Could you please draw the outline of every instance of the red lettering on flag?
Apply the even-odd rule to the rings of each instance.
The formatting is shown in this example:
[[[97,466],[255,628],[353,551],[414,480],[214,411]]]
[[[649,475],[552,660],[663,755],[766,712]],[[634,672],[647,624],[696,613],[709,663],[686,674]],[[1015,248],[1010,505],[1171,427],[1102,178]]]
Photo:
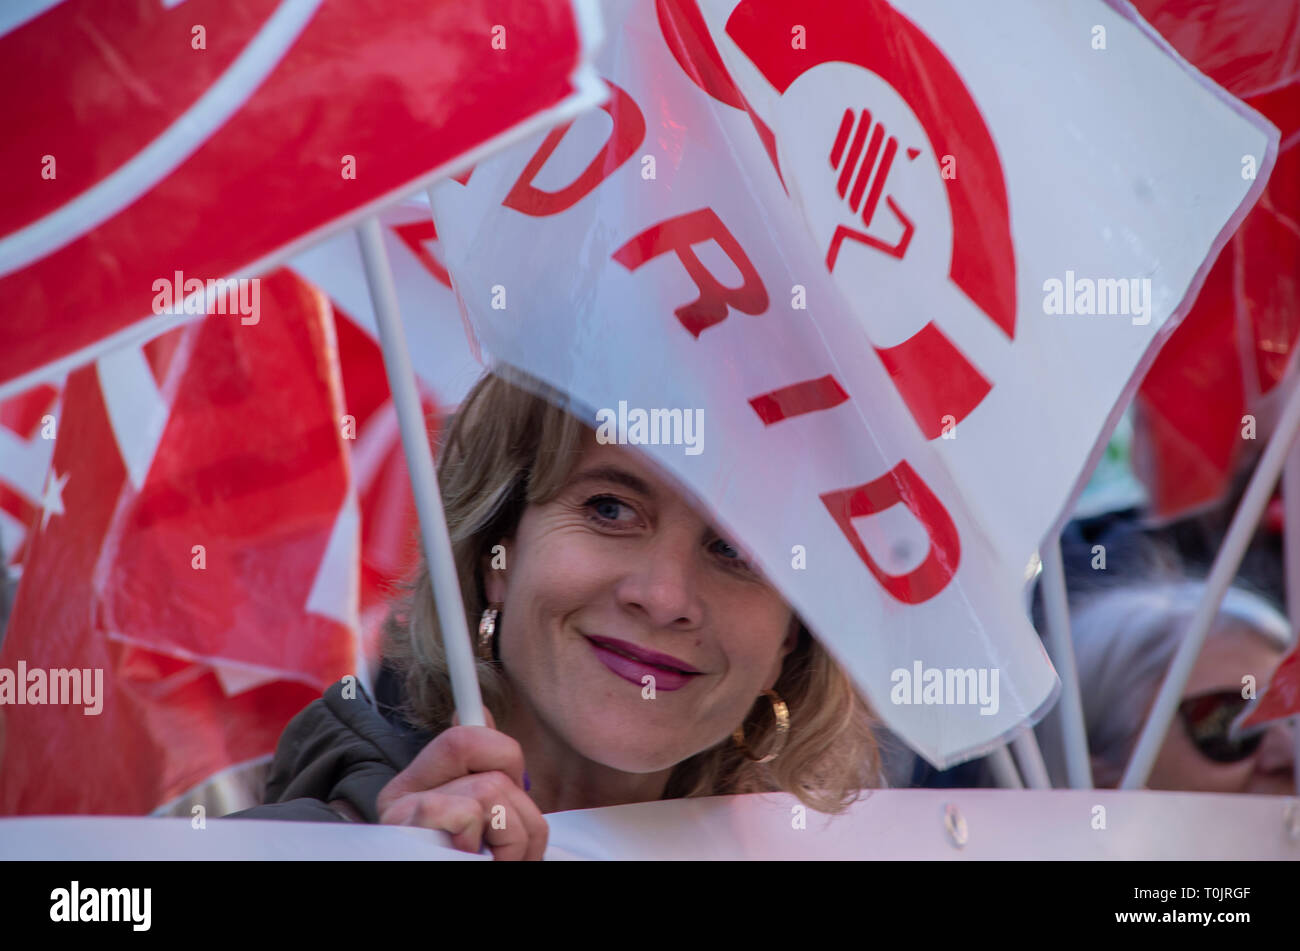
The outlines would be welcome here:
[[[879,478],[858,486],[822,494],[821,500],[856,552],[887,592],[906,604],[917,604],[929,600],[941,592],[956,573],[960,559],[960,542],[955,524],[943,505],[905,459]],[[852,523],[853,518],[876,514],[900,503],[905,504],[925,529],[931,543],[926,559],[916,568],[906,574],[896,575],[886,573],[872,557]]]
[[[610,100],[599,107],[609,115],[613,123],[609,138],[581,175],[565,188],[552,192],[536,188],[532,183],[574,123],[568,122],[557,127],[548,134],[504,200],[503,205],[529,215],[541,217],[557,214],[567,209],[589,194],[635,153],[645,138],[646,126],[642,112],[629,94],[612,82],[606,81],[612,93]]]
[[[849,396],[831,374],[820,378],[804,381],[774,390],[751,399],[750,404],[766,425],[799,415],[829,409],[848,400]]]
[[[656,224],[632,239],[614,253],[611,257],[633,272],[648,260],[670,251],[675,252],[700,291],[700,298],[675,310],[675,314],[683,326],[694,336],[726,319],[728,307],[753,315],[764,313],[769,303],[768,295],[755,268],[746,254],[712,209],[704,208]],[[691,246],[710,240],[715,240],[742,274],[741,287],[731,289],[718,281],[697,257]]]

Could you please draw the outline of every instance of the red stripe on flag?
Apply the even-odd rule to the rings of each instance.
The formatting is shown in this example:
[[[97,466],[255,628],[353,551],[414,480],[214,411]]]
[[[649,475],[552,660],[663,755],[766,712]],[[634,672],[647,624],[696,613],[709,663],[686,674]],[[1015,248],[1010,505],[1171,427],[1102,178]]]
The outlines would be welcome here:
[[[860,207],[861,199],[874,167],[884,134],[883,124],[877,123],[871,137],[867,152],[852,191],[849,198],[851,209],[856,213]],[[876,177],[876,185],[873,189],[873,195],[878,195],[887,168],[882,168],[882,174]],[[891,143],[895,140],[891,137]]]
[[[897,137],[890,136],[886,145],[879,172],[876,176],[862,213],[862,219],[865,225],[869,226],[882,192],[883,186],[897,150]],[[879,142],[874,137],[872,141],[873,149],[871,160],[875,159],[874,148]],[[853,211],[857,211],[856,201],[853,205]],[[878,126],[878,132],[884,127]],[[855,188],[855,197],[857,192]]]
[[[832,408],[848,400],[849,396],[830,374],[819,378],[805,381],[775,390],[751,399],[750,403],[766,426],[791,417]]]
[[[5,400],[0,400],[0,423],[25,440],[34,438],[43,418],[53,407],[60,391],[55,386],[47,384],[38,384]]]
[[[837,185],[837,190],[840,197],[844,197],[861,153],[867,130],[871,122],[871,117],[869,111],[863,110],[848,156],[842,169]]]
[[[853,124],[853,112],[849,109],[845,109],[830,157],[830,163],[833,170],[838,167]]]

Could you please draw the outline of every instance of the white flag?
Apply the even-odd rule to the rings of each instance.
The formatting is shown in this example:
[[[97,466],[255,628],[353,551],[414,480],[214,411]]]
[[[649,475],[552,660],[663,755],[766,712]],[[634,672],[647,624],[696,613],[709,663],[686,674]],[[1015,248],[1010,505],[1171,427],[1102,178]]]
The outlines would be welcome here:
[[[672,0],[617,7],[597,67],[613,92],[603,109],[479,164],[466,184],[444,182],[433,196],[447,264],[484,351],[568,393],[594,428],[605,418],[691,489],[845,666],[890,728],[939,768],[985,752],[1052,703],[1059,682],[1023,609],[1027,565],[1072,496],[1097,442],[1160,333],[1189,303],[1218,249],[1257,195],[1276,154],[1277,131],[1183,63],[1132,13],[1101,2],[965,4],[752,0],[703,4]],[[677,418],[659,409],[704,422],[690,442],[653,424]],[[1262,170],[1257,181],[1240,174],[1248,153]]]

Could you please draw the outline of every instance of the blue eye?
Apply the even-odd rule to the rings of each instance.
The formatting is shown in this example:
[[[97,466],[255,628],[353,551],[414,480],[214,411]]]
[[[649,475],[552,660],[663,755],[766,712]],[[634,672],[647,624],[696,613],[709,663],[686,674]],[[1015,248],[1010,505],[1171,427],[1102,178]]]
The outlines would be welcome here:
[[[600,520],[613,522],[620,521],[618,517],[620,511],[629,508],[626,504],[612,496],[597,496],[588,500],[585,505],[593,511]]]
[[[738,550],[721,539],[717,539],[714,543],[715,546],[720,546],[727,551],[721,553],[725,554],[729,552],[728,558],[739,559],[740,554]]]
[[[723,555],[724,559],[733,564],[731,566],[746,570],[750,569],[748,562],[742,559],[740,551],[722,539],[720,538],[715,540],[712,547]]]

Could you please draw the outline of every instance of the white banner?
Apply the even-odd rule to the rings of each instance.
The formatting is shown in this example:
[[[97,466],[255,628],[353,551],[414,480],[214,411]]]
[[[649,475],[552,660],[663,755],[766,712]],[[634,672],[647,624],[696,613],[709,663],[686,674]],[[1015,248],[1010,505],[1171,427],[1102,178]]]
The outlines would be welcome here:
[[[1289,797],[1188,793],[1123,792],[1088,790],[1034,791],[981,789],[939,790],[876,790],[835,818],[808,810],[787,794],[759,794],[673,800],[549,814],[548,860],[792,860],[908,859],[912,860],[1075,859],[1100,860],[1300,860],[1300,807]],[[0,818],[0,860],[100,861],[105,860],[478,860],[492,857],[453,850],[446,834],[417,828],[358,824],[209,819],[198,829],[193,819],[78,817]]]
[[[982,5],[915,2],[792,3],[782,0],[706,3],[703,17],[689,0],[611,7],[609,36],[595,64],[613,93],[603,109],[479,164],[466,184],[444,182],[433,194],[448,267],[485,352],[568,393],[591,425],[615,417],[621,442],[641,446],[704,503],[853,675],[879,715],[916,750],[940,768],[985,752],[1051,704],[1058,682],[1022,605],[1035,550],[1073,493],[1090,454],[1158,334],[1187,304],[1222,242],[1255,197],[1276,153],[1277,131],[1191,70],[1130,14],[1092,0],[1050,5],[1009,0],[992,13]],[[661,433],[655,408],[702,414],[702,432]],[[1245,155],[1261,178],[1245,177]]]

